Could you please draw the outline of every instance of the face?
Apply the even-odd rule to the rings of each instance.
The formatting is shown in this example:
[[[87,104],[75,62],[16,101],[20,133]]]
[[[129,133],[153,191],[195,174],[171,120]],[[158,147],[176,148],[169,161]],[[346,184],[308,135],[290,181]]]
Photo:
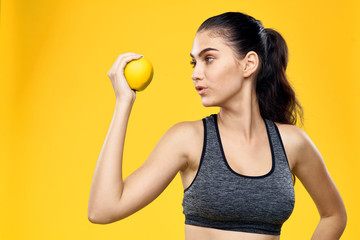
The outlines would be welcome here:
[[[200,94],[203,106],[218,106],[230,99],[235,97],[240,92],[244,78],[243,63],[238,59],[236,57],[233,50],[226,43],[222,37],[209,37],[209,31],[203,31],[197,33],[194,40],[191,52],[192,61],[194,69],[193,73],[191,77],[193,80],[195,86],[201,86],[207,89],[198,92]]]

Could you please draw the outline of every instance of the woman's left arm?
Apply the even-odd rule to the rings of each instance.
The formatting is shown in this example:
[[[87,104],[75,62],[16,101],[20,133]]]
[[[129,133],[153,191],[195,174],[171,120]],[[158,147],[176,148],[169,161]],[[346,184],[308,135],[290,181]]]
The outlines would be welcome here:
[[[338,240],[344,232],[347,220],[347,216],[344,204],[339,192],[327,169],[322,157],[315,145],[305,132],[300,128],[296,127],[297,131],[296,138],[297,151],[293,172],[302,183],[316,205],[317,208],[320,215],[320,221],[315,230],[311,239],[314,240]]]

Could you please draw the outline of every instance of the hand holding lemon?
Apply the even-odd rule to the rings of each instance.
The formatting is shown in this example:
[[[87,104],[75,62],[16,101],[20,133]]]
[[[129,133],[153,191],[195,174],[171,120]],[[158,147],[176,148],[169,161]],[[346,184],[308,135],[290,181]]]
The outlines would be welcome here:
[[[127,101],[134,101],[136,97],[136,91],[141,91],[145,89],[150,83],[152,79],[153,75],[153,67],[150,61],[143,57],[142,55],[134,53],[123,53],[125,54],[120,54],[110,70],[109,69],[108,75],[112,83],[115,93],[117,100],[120,99]]]

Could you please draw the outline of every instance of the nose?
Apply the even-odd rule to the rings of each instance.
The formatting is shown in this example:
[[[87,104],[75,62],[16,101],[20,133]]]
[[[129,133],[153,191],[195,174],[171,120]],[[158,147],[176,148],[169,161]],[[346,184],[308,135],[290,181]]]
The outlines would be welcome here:
[[[203,74],[200,68],[199,67],[197,68],[195,67],[193,72],[191,76],[192,79],[195,80],[199,80],[203,79]]]

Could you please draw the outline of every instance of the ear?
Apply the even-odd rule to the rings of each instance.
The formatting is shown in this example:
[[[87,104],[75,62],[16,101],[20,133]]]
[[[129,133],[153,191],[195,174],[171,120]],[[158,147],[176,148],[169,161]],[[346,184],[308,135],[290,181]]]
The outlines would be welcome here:
[[[253,51],[249,51],[245,57],[244,57],[242,61],[243,63],[243,73],[244,77],[248,77],[252,75],[257,69],[258,67],[259,59],[257,53]]]

